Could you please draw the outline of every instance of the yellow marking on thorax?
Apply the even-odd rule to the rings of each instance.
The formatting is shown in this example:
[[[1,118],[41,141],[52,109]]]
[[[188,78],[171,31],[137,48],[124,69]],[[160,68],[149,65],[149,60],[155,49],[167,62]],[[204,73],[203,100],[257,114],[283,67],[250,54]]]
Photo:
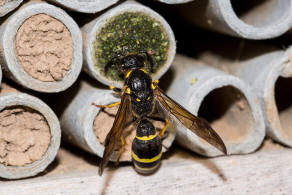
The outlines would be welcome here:
[[[156,81],[153,81],[151,86],[153,90],[156,89],[157,86],[159,82],[159,80],[154,80]]]
[[[142,68],[140,70],[147,74],[149,74],[146,69]]]
[[[156,137],[157,137],[158,134],[153,134],[155,135],[145,136],[140,137],[136,135],[136,138],[143,141],[148,141],[154,139]]]
[[[131,93],[131,92],[130,88],[126,85],[124,85],[123,88],[123,93],[126,93],[130,95]]]
[[[125,77],[126,78],[127,78],[131,75],[132,71],[131,69],[130,71],[128,71]]]
[[[158,155],[150,159],[142,159],[137,156],[133,151],[132,154],[132,158],[137,161],[143,163],[151,163],[156,161],[160,159],[162,155],[162,150]]]

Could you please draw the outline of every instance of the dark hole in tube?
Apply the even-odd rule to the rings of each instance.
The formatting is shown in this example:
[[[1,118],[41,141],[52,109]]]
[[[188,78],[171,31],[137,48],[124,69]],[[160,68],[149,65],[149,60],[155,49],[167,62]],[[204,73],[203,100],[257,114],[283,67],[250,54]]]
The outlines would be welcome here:
[[[289,78],[279,77],[275,85],[275,96],[276,104],[279,114],[280,121],[281,125],[284,130],[289,130],[288,132],[292,134],[292,87],[292,78]]]
[[[281,21],[288,13],[291,5],[290,4],[289,0],[280,0],[282,1],[274,0],[253,0],[249,1],[245,0],[231,0],[232,7],[234,11],[238,18],[239,18],[247,24],[252,25],[258,27],[262,27],[277,23]]]
[[[254,120],[251,109],[246,99],[242,93],[237,89],[231,86],[226,86],[224,87],[218,88],[209,93],[204,99],[199,109],[198,116],[204,118],[209,121],[213,129],[221,136],[223,140],[227,140],[230,142],[240,142],[244,137],[248,135],[254,127]]]

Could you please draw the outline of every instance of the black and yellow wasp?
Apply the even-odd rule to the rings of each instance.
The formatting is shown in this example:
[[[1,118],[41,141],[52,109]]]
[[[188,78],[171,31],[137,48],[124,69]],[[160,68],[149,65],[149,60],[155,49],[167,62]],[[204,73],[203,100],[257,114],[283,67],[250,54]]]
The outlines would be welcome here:
[[[162,146],[161,139],[164,134],[168,124],[168,120],[161,117],[155,116],[153,112],[157,103],[173,117],[175,118],[187,128],[225,154],[228,154],[224,143],[218,135],[210,126],[206,120],[195,116],[188,111],[165,94],[158,86],[158,80],[153,81],[149,73],[144,68],[147,59],[151,67],[151,72],[153,69],[153,63],[150,54],[146,52],[143,53],[131,54],[113,59],[113,60],[105,66],[105,74],[112,63],[116,63],[120,68],[121,73],[124,75],[124,85],[122,90],[114,87],[110,88],[121,94],[121,101],[108,105],[94,105],[102,108],[111,107],[119,105],[119,107],[112,127],[106,138],[105,144],[105,148],[99,169],[99,175],[102,175],[103,171],[109,160],[115,148],[120,141],[121,141],[124,146],[125,141],[122,135],[123,130],[127,124],[135,122],[138,124],[137,129],[136,136],[132,144],[132,157],[135,168],[138,173],[149,174],[155,171],[159,166],[162,153]],[[149,120],[154,120],[161,121],[165,123],[164,127],[160,132],[156,132],[155,128]],[[123,150],[120,148],[120,155]],[[132,117],[131,121],[127,120]]]

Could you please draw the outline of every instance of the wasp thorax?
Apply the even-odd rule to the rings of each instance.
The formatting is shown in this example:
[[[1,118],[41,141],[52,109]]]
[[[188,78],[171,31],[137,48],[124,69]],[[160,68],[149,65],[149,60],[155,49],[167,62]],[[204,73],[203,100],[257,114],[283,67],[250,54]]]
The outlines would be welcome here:
[[[151,122],[146,119],[142,119],[138,125],[137,130],[137,136],[140,137],[146,136],[153,135],[156,133],[155,128]]]

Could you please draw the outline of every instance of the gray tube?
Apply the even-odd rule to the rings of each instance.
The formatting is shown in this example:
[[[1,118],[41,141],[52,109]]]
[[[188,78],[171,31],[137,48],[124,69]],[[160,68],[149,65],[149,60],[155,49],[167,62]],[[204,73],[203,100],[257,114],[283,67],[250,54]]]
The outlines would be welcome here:
[[[101,72],[95,67],[94,50],[96,36],[99,31],[105,26],[106,22],[110,20],[114,17],[123,13],[128,12],[141,12],[151,17],[161,23],[167,35],[169,42],[169,46],[167,58],[166,62],[162,66],[153,76],[154,79],[158,79],[167,71],[171,64],[174,58],[176,47],[176,45],[173,32],[168,24],[162,17],[152,10],[144,6],[132,1],[128,1],[114,8],[109,10],[89,23],[82,27],[84,42],[83,47],[84,65],[83,70],[85,70],[88,74],[102,83],[108,85],[113,85],[117,87],[122,87],[123,83],[122,81],[115,81],[103,76]]]
[[[61,132],[59,122],[56,116],[52,110],[43,102],[37,98],[23,93],[14,92],[10,92],[0,96],[0,111],[6,108],[13,106],[24,106],[32,109],[36,111],[41,114],[45,118],[50,129],[50,133],[51,135],[50,139],[50,143],[46,153],[42,156],[40,160],[35,161],[30,164],[28,164],[21,166],[7,166],[0,163],[0,177],[10,179],[18,179],[33,176],[45,170],[48,165],[54,160],[57,154],[60,144],[61,136]]]
[[[18,7],[23,1],[24,0],[4,0],[4,4],[2,5],[0,5],[0,17],[1,17],[12,11]]]
[[[161,2],[168,4],[178,4],[187,3],[192,1],[194,0],[158,0]]]
[[[211,125],[218,133],[222,138],[227,148],[228,154],[245,154],[255,151],[261,144],[265,135],[265,128],[262,114],[259,103],[251,88],[246,85],[243,81],[236,77],[232,76],[213,68],[209,67],[202,63],[180,55],[177,55],[173,64],[173,69],[174,79],[167,92],[170,97],[172,97],[195,115],[199,114],[200,117],[205,117],[208,121],[208,116],[215,115],[215,120],[211,121]],[[189,130],[177,124],[177,140],[179,144],[191,150],[206,156],[214,156],[223,155],[218,150],[200,139],[193,133]],[[203,110],[207,111],[208,114],[205,116]]]
[[[96,13],[103,10],[112,5],[118,2],[118,0],[86,0],[88,1],[80,0],[49,0],[49,1],[57,4],[74,11],[85,13]]]
[[[277,141],[290,147],[292,147],[292,136],[290,135],[291,129],[290,119],[292,115],[291,110],[291,96],[290,92],[292,72],[291,56],[292,52],[291,48],[287,49],[286,51],[260,44],[252,43],[246,43],[243,45],[239,44],[238,46],[234,45],[229,48],[227,42],[224,53],[220,51],[207,51],[198,58],[211,65],[231,73],[241,78],[248,84],[253,87],[256,96],[258,97],[265,121],[267,133],[268,136]],[[240,54],[230,58],[230,53],[234,53],[234,48],[239,48],[237,54]]]
[[[2,51],[3,51],[0,55],[1,64],[6,72],[6,75],[23,86],[27,88],[42,92],[59,92],[65,90],[73,84],[77,78],[81,70],[82,64],[82,38],[81,33],[78,26],[73,19],[62,10],[61,9],[49,4],[41,2],[41,3],[32,2],[24,5],[19,10],[9,17],[1,27],[0,38],[0,46]],[[19,28],[28,18],[38,14],[46,14],[62,22],[67,28],[71,34],[72,38],[73,46],[73,56],[70,70],[68,70],[65,76],[60,80],[52,82],[47,82],[36,79],[29,75],[23,68],[20,64],[17,57],[17,53],[15,47],[15,37],[17,32]]]
[[[191,4],[186,5],[181,7],[179,14],[192,23],[203,27],[209,29],[234,36],[250,39],[266,39],[279,36],[289,30],[292,24],[292,0],[270,1],[271,0],[256,1],[217,0],[216,0],[208,0],[204,1],[195,1]],[[237,2],[243,2],[243,4],[256,4],[247,8],[247,10],[243,14],[238,16],[235,10],[237,9],[243,9],[242,5],[236,6]]]
[[[0,65],[0,83],[1,85],[2,77],[2,69]]]
[[[92,105],[93,102],[100,105],[106,105],[115,102],[119,101],[119,99],[113,96],[113,92],[110,90],[99,89],[95,88],[85,81],[81,81],[80,85],[76,94],[65,109],[60,118],[60,121],[64,135],[65,139],[74,144],[91,153],[96,154],[100,157],[103,155],[104,147],[100,142],[94,132],[94,123],[95,119],[98,115],[100,113],[100,109]],[[168,128],[169,133],[167,137],[162,141],[165,147],[170,147],[175,137],[175,130],[172,128]],[[122,155],[120,161],[131,161],[131,153]],[[114,153],[111,159],[114,162],[117,158],[117,154]]]
[[[279,80],[291,80],[292,74],[292,66],[291,57],[292,52],[291,48],[286,51],[276,51],[267,53],[250,59],[245,61],[241,61],[238,71],[238,75],[255,88],[256,93],[260,100],[261,106],[265,120],[267,129],[267,134],[272,138],[277,141],[290,147],[292,147],[291,122],[292,113],[291,98],[291,94],[286,98],[289,98],[286,103],[289,103],[285,107],[285,109],[281,110],[279,105],[286,101],[282,99],[276,102],[276,96],[282,98],[283,94],[276,94],[281,91],[276,90],[279,87],[285,87],[283,90],[286,92],[291,91],[291,83],[287,85],[283,85]]]

